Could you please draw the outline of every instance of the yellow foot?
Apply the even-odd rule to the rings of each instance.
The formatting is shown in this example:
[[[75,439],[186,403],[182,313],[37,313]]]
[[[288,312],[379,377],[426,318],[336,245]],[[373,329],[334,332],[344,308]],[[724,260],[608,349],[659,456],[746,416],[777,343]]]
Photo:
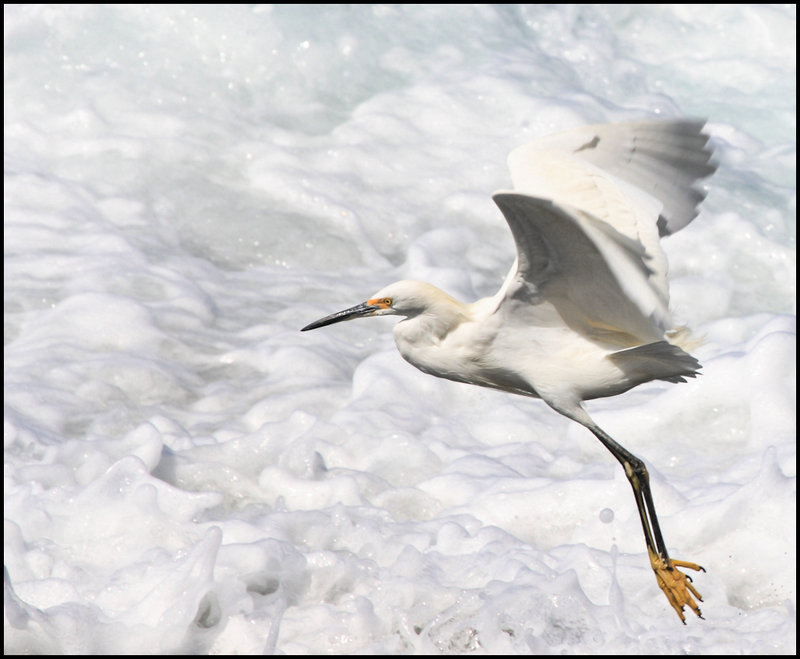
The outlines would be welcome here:
[[[695,599],[702,602],[702,597],[692,584],[689,576],[684,574],[677,569],[678,567],[705,572],[704,568],[696,564],[672,559],[665,560],[662,556],[650,552],[651,564],[655,573],[658,584],[683,623],[685,624],[684,607],[688,606],[699,618],[703,617]]]

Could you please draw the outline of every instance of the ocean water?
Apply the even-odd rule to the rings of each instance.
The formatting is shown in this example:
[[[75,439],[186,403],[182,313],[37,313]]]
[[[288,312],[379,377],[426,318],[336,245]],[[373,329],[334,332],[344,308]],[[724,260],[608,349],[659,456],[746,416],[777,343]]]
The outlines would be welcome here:
[[[4,5],[4,536],[6,653],[414,654],[559,653],[795,653],[796,561],[795,409],[796,17],[794,5],[530,6],[146,6]],[[511,149],[533,138],[582,124],[650,117],[706,116],[719,164],[699,218],[666,241],[675,320],[692,328],[704,375],[686,384],[653,383],[587,406],[597,423],[648,464],[664,534],[673,557],[701,563],[708,572],[694,576],[705,618],[680,623],[652,578],[628,482],[616,462],[587,431],[536,401],[428,377],[404,362],[392,343],[393,318],[354,322],[304,334],[298,329],[401,278],[427,279],[466,302],[496,292],[513,259],[512,237],[489,195],[510,183],[504,160]]]

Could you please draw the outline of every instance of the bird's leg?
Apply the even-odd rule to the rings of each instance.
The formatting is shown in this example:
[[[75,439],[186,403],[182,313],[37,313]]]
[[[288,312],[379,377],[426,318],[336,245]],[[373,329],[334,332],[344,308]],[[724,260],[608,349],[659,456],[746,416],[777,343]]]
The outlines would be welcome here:
[[[705,571],[701,566],[693,563],[670,559],[661,533],[649,484],[649,475],[643,461],[632,454],[614,440],[600,428],[593,424],[587,426],[593,433],[622,465],[633,490],[643,529],[651,565],[655,573],[658,584],[683,623],[685,624],[684,607],[689,606],[699,618],[703,617],[695,599],[702,602],[702,597],[692,584],[690,577],[680,572],[677,568]]]

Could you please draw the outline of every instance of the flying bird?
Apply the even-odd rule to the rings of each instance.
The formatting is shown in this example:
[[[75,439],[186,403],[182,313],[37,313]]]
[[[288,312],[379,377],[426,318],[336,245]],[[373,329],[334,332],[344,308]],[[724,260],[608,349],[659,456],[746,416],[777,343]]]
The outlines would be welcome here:
[[[676,383],[697,375],[701,363],[670,340],[673,328],[669,308],[666,257],[658,241],[688,225],[698,215],[698,206],[705,196],[699,182],[715,171],[703,121],[678,119],[641,121],[583,127],[536,140],[513,150],[507,158],[514,189],[492,195],[510,228],[516,245],[516,260],[496,295],[464,304],[429,283],[403,280],[386,286],[363,303],[325,317],[304,327],[305,331],[360,317],[396,315],[403,318],[394,328],[394,340],[403,358],[426,374],[541,399],[554,410],[586,427],[619,460],[632,487],[649,557],[658,584],[685,625],[684,606],[702,618],[698,602],[703,600],[684,570],[705,570],[697,564],[670,558],[656,514],[645,464],[598,426],[584,409],[583,401],[617,395],[645,382],[660,380]]]

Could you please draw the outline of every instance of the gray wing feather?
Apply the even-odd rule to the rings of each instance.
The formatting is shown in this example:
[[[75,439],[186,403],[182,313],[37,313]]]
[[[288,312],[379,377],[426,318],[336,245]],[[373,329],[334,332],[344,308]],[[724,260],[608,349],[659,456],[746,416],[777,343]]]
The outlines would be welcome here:
[[[536,305],[547,302],[554,307],[564,322],[586,335],[619,333],[634,337],[644,343],[661,339],[669,324],[668,308],[657,287],[650,284],[646,253],[640,244],[621,234],[608,224],[580,210],[549,200],[512,192],[499,192],[492,196],[509,224],[517,247],[517,266],[510,274],[498,299],[499,307],[522,302],[522,308],[531,307],[529,318],[536,322]],[[523,313],[518,307],[512,316],[522,317]]]

